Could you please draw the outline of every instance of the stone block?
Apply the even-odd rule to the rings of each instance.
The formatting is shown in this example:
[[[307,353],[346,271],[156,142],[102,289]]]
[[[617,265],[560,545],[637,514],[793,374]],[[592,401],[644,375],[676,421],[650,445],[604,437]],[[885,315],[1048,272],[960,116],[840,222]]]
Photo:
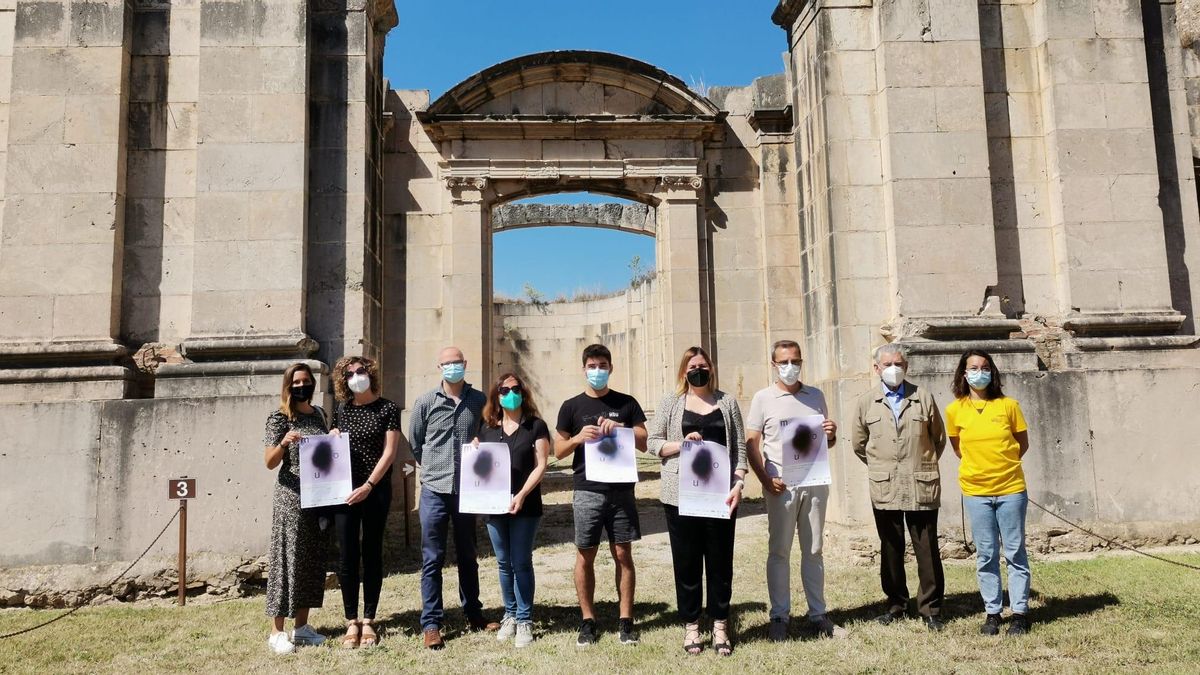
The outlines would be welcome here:
[[[1031,138],[1040,139],[1043,134],[1043,127],[1053,128],[1055,123],[1053,119],[1044,119],[1042,94],[1034,93],[1018,93],[987,95],[989,102],[996,101],[1002,106],[1006,106],[1008,126],[1008,135],[1014,138]],[[1004,136],[1002,124],[994,131],[989,128],[989,134]],[[988,110],[988,118],[994,120],[1005,119]]]
[[[118,319],[114,312],[115,304],[110,294],[92,294],[68,295],[58,294],[53,299],[53,323],[52,334],[54,340],[65,340],[95,337],[107,337],[113,335]]]
[[[992,225],[993,219],[990,208],[992,190],[990,178],[956,178],[938,181],[941,218],[941,223],[972,225],[983,224]]]
[[[891,134],[887,139],[889,146],[888,169],[891,176],[898,179],[923,178],[989,177],[988,152],[985,134],[981,130],[973,132],[951,132]]]
[[[854,139],[869,139],[877,137],[874,96],[828,96],[825,100],[827,139],[831,140]]]
[[[0,55],[5,56],[12,56],[14,48],[15,30],[16,17],[15,8],[0,8]]]
[[[306,97],[302,94],[273,94],[247,97],[250,103],[250,113],[249,138],[257,142],[282,143],[303,143],[305,139],[307,115]]]
[[[41,1],[37,2],[21,2],[17,5],[14,20],[14,44],[19,47],[65,46],[67,42],[68,23],[67,14],[68,3],[52,1]]]
[[[1129,270],[1165,268],[1166,264],[1165,250],[1161,243],[1161,225],[1152,221],[1137,222],[1068,222],[1065,227],[1066,244],[1070,253],[1071,270]],[[1138,246],[1130,246],[1132,240],[1143,244]]]
[[[172,56],[181,57],[198,56],[200,52],[200,31],[201,13],[199,8],[193,9],[180,7],[177,3],[173,3],[169,28],[170,52]]]
[[[995,276],[992,248],[992,234],[989,222],[988,227],[955,224],[905,228],[896,232],[894,239],[896,270],[901,280],[907,277],[933,273],[971,285],[975,280],[985,278]],[[979,294],[978,303],[983,301],[983,285],[977,289]],[[974,255],[963,255],[964,250],[971,250]],[[946,242],[956,242],[954,247],[947,246]],[[886,269],[886,265],[871,270]]]
[[[52,334],[52,325],[53,309],[52,304],[46,297],[30,296],[7,297],[0,294],[0,340],[13,341],[42,340],[49,339]],[[0,293],[8,294],[9,288],[0,285]]]
[[[934,89],[936,102],[937,131],[972,131],[986,129],[982,90],[978,87],[939,87]]]
[[[1147,82],[1148,76],[1144,44],[1141,40],[1119,39],[1093,39],[1065,40],[1053,40],[1046,44],[1046,67],[1050,76],[1043,79],[1043,86],[1055,86],[1068,83]]]
[[[204,94],[253,94],[262,92],[264,75],[263,52],[257,48],[249,47],[210,47],[202,46],[199,55],[199,90],[202,106],[205,100]]]
[[[200,82],[200,57],[196,55],[179,56],[173,53],[167,62],[168,79],[167,84],[167,99],[174,104],[189,102],[193,103],[199,100]]]
[[[304,144],[271,143],[207,144],[197,152],[197,192],[218,192],[302,190],[306,187]]]
[[[897,42],[929,42],[933,40],[933,19],[929,0],[895,0],[879,5],[877,9],[877,28],[880,41],[884,43]]]
[[[1149,174],[1139,174],[1137,175],[1119,175],[1112,180],[1110,190],[1112,197],[1112,216],[1114,220],[1125,221],[1151,221],[1160,216],[1161,212],[1159,203],[1160,183],[1157,176]],[[1081,216],[1080,220],[1087,220]]]
[[[60,55],[62,80],[59,85],[65,93],[92,95],[121,95],[126,71],[126,59],[124,48],[120,46],[97,46],[84,48],[74,47],[61,50],[46,50]],[[19,69],[27,54],[23,54],[22,58],[16,60],[14,67]]]
[[[68,44],[89,48],[106,46],[111,47],[120,47],[124,40],[127,6],[125,0],[89,0],[85,2],[70,2],[70,8]]]
[[[55,240],[62,243],[99,244],[110,244],[118,240],[118,204],[114,193],[79,193],[61,195],[61,214],[56,226]]]
[[[4,226],[0,230],[0,246],[16,246],[53,243],[56,234],[55,223],[61,218],[62,208],[62,201],[57,195],[35,194],[9,195],[4,204],[5,213]]]
[[[250,193],[238,192],[226,193],[196,193],[196,216],[194,238],[196,242],[213,241],[217,242],[243,239],[250,226],[250,203],[257,196]]]
[[[1077,221],[1113,221],[1113,196],[1110,191],[1112,179],[1108,176],[1072,175],[1061,178],[1058,182],[1063,213],[1068,220]]]
[[[928,0],[928,11],[931,21],[931,36],[934,41],[980,41],[979,8],[956,0]]]
[[[828,158],[829,175],[834,184],[863,185],[875,185],[881,182],[883,172],[881,162],[879,142],[871,140],[857,140],[855,141],[832,142],[828,144]]]
[[[886,111],[886,130],[891,133],[910,132],[929,132],[938,130],[937,117],[936,89],[923,87],[889,87],[883,91],[882,101]]]
[[[118,148],[115,143],[98,145],[58,146],[16,146],[9,148],[8,157],[9,167],[7,188],[10,194],[35,193],[115,192],[117,188],[118,162]]]
[[[257,334],[271,334],[293,332],[301,329],[302,294],[290,291],[198,291],[193,294],[192,330],[194,335],[223,335],[244,333]]]
[[[202,143],[238,143],[250,141],[250,107],[251,96],[243,95],[212,95],[202,97],[198,104],[198,124],[197,129],[198,141]]]
[[[1085,311],[1116,311],[1121,309],[1120,296],[1121,291],[1120,276],[1117,270],[1093,270],[1071,269],[1069,277],[1069,306],[1073,309]]]
[[[10,56],[0,56],[0,104],[6,104],[12,101],[13,84],[12,66],[13,58]]]
[[[1042,12],[1039,23],[1039,32],[1043,33],[1045,39],[1077,38],[1084,39],[1097,37],[1094,8],[1095,0],[1058,0],[1060,1],[1043,3],[1040,8]]]
[[[866,95],[877,93],[883,84],[882,80],[877,78],[876,55],[871,51],[853,51],[849,52],[826,53],[824,56],[825,70],[825,94]]]
[[[265,2],[251,3],[251,39],[255,45],[265,47],[287,47],[304,46],[308,40],[307,8],[304,3],[300,3],[293,0],[269,0]],[[344,26],[352,32],[357,28],[360,35],[365,35],[365,12],[352,12],[344,15]],[[318,37],[314,33],[314,41]]]
[[[876,277],[889,268],[888,237],[884,232],[834,232],[833,237],[834,262],[840,279]],[[897,232],[897,238],[907,236],[908,229]]]
[[[836,12],[820,12],[817,19],[823,30],[823,37],[830,51],[842,52],[859,50],[869,52],[877,46],[877,33],[875,29],[875,17],[870,9],[848,8],[840,9]]]
[[[1093,2],[1093,12],[1095,27],[1095,36],[1101,38],[1117,38],[1142,39],[1144,35],[1143,31],[1141,3],[1134,0],[1116,0],[1108,2]]]
[[[1103,85],[1103,96],[1107,127],[1114,128],[1144,129],[1153,127],[1149,90],[1144,83],[1112,83]]]
[[[257,192],[250,201],[250,216],[248,226],[245,231],[246,238],[255,240],[282,241],[286,240],[301,241],[304,237],[304,224],[305,194],[299,191]]]
[[[125,121],[123,109],[119,97],[107,96],[67,96],[65,103],[65,112],[63,120],[63,142],[70,144],[90,144],[117,143],[121,128]]]
[[[255,25],[252,13],[256,8],[261,7],[261,3],[240,2],[236,0],[215,1],[207,0],[200,4],[200,48],[250,44],[252,31]]]
[[[63,136],[66,98],[62,96],[56,95],[40,96],[19,96],[9,107],[9,129],[8,142],[9,146],[33,144],[57,144],[62,142]]]
[[[111,287],[113,280],[113,263],[114,245],[110,244],[68,244],[48,246],[5,246],[5,263],[0,269],[0,291],[9,296],[50,296],[80,293],[93,293],[97,290]]]

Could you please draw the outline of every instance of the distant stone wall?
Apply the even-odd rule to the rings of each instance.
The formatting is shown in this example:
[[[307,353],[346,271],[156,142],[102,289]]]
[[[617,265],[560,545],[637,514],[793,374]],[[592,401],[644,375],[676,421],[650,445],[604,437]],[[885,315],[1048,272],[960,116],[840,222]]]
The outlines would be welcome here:
[[[662,318],[655,281],[649,281],[618,295],[594,300],[540,305],[519,303],[497,303],[495,307],[494,373],[516,370],[526,378],[545,419],[553,425],[561,402],[580,393],[586,385],[582,371],[581,356],[583,348],[592,343],[604,343],[612,352],[615,369],[610,381],[612,388],[631,394],[648,410],[655,406],[674,375],[674,356],[663,357]]]

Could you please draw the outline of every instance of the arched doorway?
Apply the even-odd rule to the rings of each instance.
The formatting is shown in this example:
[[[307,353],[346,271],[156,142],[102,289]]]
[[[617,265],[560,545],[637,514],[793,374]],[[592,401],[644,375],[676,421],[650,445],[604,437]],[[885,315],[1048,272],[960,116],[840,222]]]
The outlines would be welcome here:
[[[408,395],[432,384],[432,369],[421,367],[425,351],[432,356],[439,344],[456,343],[468,354],[468,377],[477,382],[490,379],[495,341],[492,290],[491,239],[495,209],[522,197],[570,191],[587,191],[620,196],[652,208],[661,312],[661,354],[674,355],[696,343],[713,348],[709,300],[712,288],[708,229],[704,215],[706,147],[721,132],[722,114],[709,100],[690,91],[681,81],[649,65],[617,55],[592,52],[553,52],[522,57],[493,66],[467,79],[415,115],[425,142],[437,150],[426,154],[425,171],[437,177],[443,193],[429,196],[429,214],[421,221],[436,232],[423,232],[421,247],[408,246],[406,262],[409,287],[407,312],[409,365],[405,370]],[[410,292],[414,281],[424,288],[420,294]]]

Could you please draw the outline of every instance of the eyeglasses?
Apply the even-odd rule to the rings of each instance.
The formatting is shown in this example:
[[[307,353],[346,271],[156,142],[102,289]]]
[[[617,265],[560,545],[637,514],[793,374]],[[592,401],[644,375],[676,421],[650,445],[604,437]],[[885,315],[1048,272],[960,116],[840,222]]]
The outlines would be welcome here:
[[[506,395],[511,392],[520,394],[522,391],[521,385],[514,385],[510,387],[508,386],[503,386],[499,387],[497,391],[501,395]]]
[[[792,365],[797,367],[801,366],[803,362],[802,359],[794,359],[786,361],[773,361],[777,365]]]
[[[464,365],[466,361],[459,359],[461,360],[456,360],[439,363],[440,367],[444,367],[450,365]]]
[[[348,379],[356,375],[364,375],[368,374],[368,370],[364,367],[359,366],[356,370],[348,371],[344,373],[344,378]]]

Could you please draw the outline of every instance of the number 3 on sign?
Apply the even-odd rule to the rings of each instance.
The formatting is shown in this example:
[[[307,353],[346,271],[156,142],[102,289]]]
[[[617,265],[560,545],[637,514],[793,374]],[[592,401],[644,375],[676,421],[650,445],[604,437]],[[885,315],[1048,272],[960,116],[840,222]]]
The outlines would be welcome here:
[[[196,497],[196,479],[192,478],[173,478],[169,480],[169,499],[178,500],[182,500],[191,499]]]

